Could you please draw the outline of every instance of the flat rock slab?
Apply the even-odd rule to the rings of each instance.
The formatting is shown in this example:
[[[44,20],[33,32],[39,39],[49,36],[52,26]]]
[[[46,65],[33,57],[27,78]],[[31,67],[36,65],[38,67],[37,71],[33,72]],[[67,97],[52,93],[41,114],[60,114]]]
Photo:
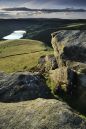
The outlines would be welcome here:
[[[83,118],[82,118],[71,109],[67,104],[57,100],[52,99],[48,100],[44,99],[35,99],[37,100],[23,102],[17,103],[9,103],[11,104],[0,103],[0,128],[3,129],[14,129],[12,128],[19,129],[86,129],[86,120]]]

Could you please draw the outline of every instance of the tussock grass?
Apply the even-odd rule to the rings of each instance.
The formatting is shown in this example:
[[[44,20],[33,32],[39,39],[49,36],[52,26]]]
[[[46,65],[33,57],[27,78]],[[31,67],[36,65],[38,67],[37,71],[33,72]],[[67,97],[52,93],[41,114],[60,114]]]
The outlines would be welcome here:
[[[24,71],[29,70],[37,65],[38,61],[38,58],[39,60],[40,56],[50,54],[48,53],[53,53],[53,51],[48,48],[44,45],[45,44],[39,41],[26,39],[22,39],[20,40],[15,40],[7,41],[9,40],[5,41],[0,41],[0,71],[3,71],[8,73],[20,71]]]

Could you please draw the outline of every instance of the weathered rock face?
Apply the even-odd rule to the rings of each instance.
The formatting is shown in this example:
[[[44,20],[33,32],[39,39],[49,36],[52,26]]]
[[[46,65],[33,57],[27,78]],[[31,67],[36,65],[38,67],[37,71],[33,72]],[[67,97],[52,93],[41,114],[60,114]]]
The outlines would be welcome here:
[[[46,56],[41,56],[39,60],[38,61],[38,68],[40,72],[48,72],[49,70],[53,70],[57,68],[58,67],[55,56],[53,55],[48,55]]]
[[[36,100],[23,102],[17,103],[9,103],[11,104],[0,103],[0,128],[3,129],[13,129],[11,128],[20,129],[86,129],[86,120],[83,118],[82,118],[71,109],[67,104],[57,100],[51,99],[53,100],[38,99]]]
[[[65,91],[67,91],[67,89],[71,89],[71,91],[74,91],[74,94],[72,94],[72,97],[74,97],[74,100],[72,101],[76,101],[74,103],[75,106],[80,108],[80,110],[84,111],[86,113],[86,94],[86,30],[60,30],[62,31],[58,31],[52,34],[52,45],[54,49],[54,54],[56,58],[58,65],[58,69],[53,71],[52,78],[53,81],[54,79],[54,82],[59,82],[60,80],[60,84],[63,84],[63,81],[65,85],[61,86],[60,86],[62,90],[63,87]],[[68,73],[68,70],[66,69],[70,69],[70,71],[75,71],[76,75],[76,76],[70,72],[70,76]],[[83,69],[83,72],[80,71]],[[70,81],[70,85],[68,84]],[[72,84],[72,88],[71,86]],[[75,83],[77,84],[74,84]],[[59,88],[58,89],[59,91]],[[71,93],[70,94],[71,96]]]
[[[77,74],[72,70],[66,67],[61,67],[59,68],[58,68],[54,70],[50,71],[50,77],[51,79],[54,83],[56,85],[54,90],[58,93],[62,92],[61,91],[65,92],[71,96],[73,95],[73,92],[76,87],[77,83]]]
[[[82,73],[79,75],[78,76],[78,85],[77,94],[78,98],[77,96],[77,100],[76,103],[77,101],[77,105],[81,110],[85,111],[85,115],[86,113],[86,74]]]
[[[80,111],[85,114],[86,114],[86,75],[84,74],[76,75],[78,74],[74,71],[66,67],[61,67],[59,68],[58,68],[54,70],[50,71],[50,78],[53,83],[54,81],[53,85],[53,89],[52,89],[55,95],[58,95],[68,102],[71,106],[75,108],[79,111]]]
[[[59,65],[60,65],[60,66],[64,64],[64,60],[70,60],[80,62],[78,61],[82,62],[86,62],[86,30],[60,30],[62,31],[58,31],[52,34],[52,45],[54,49],[54,53]]]
[[[46,83],[41,75],[38,74],[38,73],[20,72],[21,73],[7,74],[9,75],[2,73],[0,73],[0,101],[6,101],[8,102],[13,101],[17,101],[30,100],[38,98],[53,98],[53,94],[52,96],[51,92],[47,86]]]

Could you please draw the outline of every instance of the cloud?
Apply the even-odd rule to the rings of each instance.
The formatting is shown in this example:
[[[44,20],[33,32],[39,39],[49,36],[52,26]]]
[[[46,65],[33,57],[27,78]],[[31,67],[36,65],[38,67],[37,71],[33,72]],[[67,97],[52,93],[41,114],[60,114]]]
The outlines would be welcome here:
[[[61,6],[63,7],[64,6],[71,6],[82,7],[86,7],[86,0],[0,0],[0,6],[4,7],[5,6],[13,7],[16,6],[24,6],[30,8],[57,8]]]
[[[66,6],[70,6],[71,8],[71,6],[78,7],[86,7],[86,0],[29,0],[29,3],[28,1],[27,3],[28,0],[27,0],[22,4],[20,5],[23,6],[23,5],[29,8],[31,7],[32,8],[57,8]]]
[[[49,2],[49,0],[39,1],[39,2],[35,0],[30,0],[32,1],[26,2],[24,3],[19,6],[24,6],[30,8],[41,8],[39,9],[44,8],[55,8],[57,5],[53,2],[55,1],[50,0]]]

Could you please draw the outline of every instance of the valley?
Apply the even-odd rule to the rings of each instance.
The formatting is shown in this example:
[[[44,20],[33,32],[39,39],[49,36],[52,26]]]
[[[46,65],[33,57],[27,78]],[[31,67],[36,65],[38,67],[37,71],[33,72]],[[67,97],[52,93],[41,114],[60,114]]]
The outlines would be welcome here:
[[[86,20],[77,20],[55,19],[0,19],[0,129],[59,129],[86,129],[86,100],[85,102],[86,96]]]

